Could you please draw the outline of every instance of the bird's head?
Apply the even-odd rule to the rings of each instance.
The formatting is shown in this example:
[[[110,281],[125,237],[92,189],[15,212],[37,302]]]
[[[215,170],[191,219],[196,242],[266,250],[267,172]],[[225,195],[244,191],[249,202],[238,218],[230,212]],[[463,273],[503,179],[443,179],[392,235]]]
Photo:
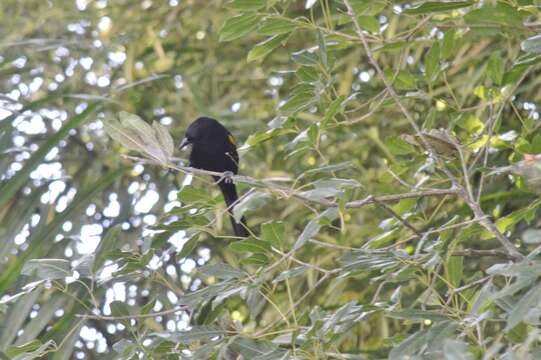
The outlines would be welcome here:
[[[184,138],[178,148],[182,149],[189,145],[204,144],[211,144],[216,142],[216,140],[228,136],[229,132],[217,120],[206,117],[200,117],[190,124],[186,131]]]

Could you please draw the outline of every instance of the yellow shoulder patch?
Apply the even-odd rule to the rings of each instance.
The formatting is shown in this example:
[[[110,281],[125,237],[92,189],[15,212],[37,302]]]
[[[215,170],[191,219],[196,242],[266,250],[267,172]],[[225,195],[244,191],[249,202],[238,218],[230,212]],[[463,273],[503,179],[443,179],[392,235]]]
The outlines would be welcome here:
[[[233,135],[229,134],[228,137],[229,142],[234,145],[236,146],[236,141]]]

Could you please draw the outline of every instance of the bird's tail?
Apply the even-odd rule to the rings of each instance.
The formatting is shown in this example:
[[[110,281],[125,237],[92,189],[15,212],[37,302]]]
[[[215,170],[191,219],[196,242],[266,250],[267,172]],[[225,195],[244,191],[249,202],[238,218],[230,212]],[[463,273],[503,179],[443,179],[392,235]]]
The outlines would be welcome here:
[[[221,179],[218,183],[224,197],[230,217],[232,225],[234,232],[237,237],[249,237],[248,227],[247,227],[245,218],[243,216],[239,223],[236,222],[233,216],[233,208],[236,204],[238,197],[235,184],[231,183],[226,183],[224,179]]]

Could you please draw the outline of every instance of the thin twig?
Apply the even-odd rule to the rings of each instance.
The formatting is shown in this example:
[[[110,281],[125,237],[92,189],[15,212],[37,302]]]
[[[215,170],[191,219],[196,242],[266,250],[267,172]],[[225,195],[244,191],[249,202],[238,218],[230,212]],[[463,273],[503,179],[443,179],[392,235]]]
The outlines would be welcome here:
[[[378,203],[383,203],[399,201],[405,199],[425,197],[438,196],[453,195],[457,195],[457,190],[453,189],[433,189],[431,190],[417,191],[406,193],[388,195],[374,196],[370,195],[363,199],[353,201],[346,203],[345,208],[359,208],[369,204]]]
[[[145,314],[139,314],[119,316],[103,316],[99,315],[79,314],[74,315],[79,318],[87,319],[104,320],[118,321],[123,320],[137,319],[148,318],[176,313],[181,311],[185,311],[187,309],[184,307],[179,308],[171,309],[153,313]]]
[[[356,248],[345,246],[334,244],[329,243],[313,239],[309,239],[308,241],[315,244],[326,247],[341,250],[345,250],[349,251],[353,250],[357,250],[357,248]]]
[[[381,207],[388,212],[405,226],[407,227],[415,233],[418,237],[422,237],[423,236],[418,230],[399,214],[395,212],[392,208],[388,206],[383,202],[374,197],[372,197],[377,204]]]
[[[483,166],[485,169],[488,165],[488,159],[490,144],[493,135],[494,127],[496,123],[493,119],[494,114],[493,111],[493,106],[490,102],[489,109],[489,116],[488,123],[491,124],[490,128],[488,131],[488,137],[484,146],[483,147],[482,152],[484,153]],[[478,189],[477,198],[477,202],[480,202],[481,197],[485,178],[485,173],[481,172]]]
[[[461,250],[453,251],[450,256],[492,256],[510,258],[510,256],[506,251],[494,249],[490,250],[467,249]]]
[[[292,252],[286,253],[283,252],[273,247],[272,250],[281,256],[283,260],[291,259],[294,262],[298,264],[318,271],[321,272],[326,275],[340,272],[342,269],[340,268],[329,270],[320,267],[316,265],[310,264],[298,259],[293,256]],[[266,271],[270,270],[267,267]]]
[[[307,297],[327,279],[329,275],[328,274],[324,274],[313,286],[312,288],[307,291],[297,300],[293,306],[294,309],[298,307]],[[254,336],[257,337],[261,336],[263,334],[268,330],[272,328],[278,324],[281,320],[280,317],[272,322],[264,328],[256,333]],[[291,313],[291,309],[287,311],[285,315],[287,316]]]
[[[475,223],[480,221],[480,219],[471,219],[473,220],[469,220],[459,223],[441,227],[436,229],[425,231],[424,230],[423,235],[428,235],[436,233],[439,233],[448,230],[462,227],[470,224]],[[414,235],[393,244],[389,246],[381,248],[379,248],[383,250],[397,247],[414,239],[420,238],[415,234]]]
[[[485,283],[487,280],[491,278],[491,276],[487,276],[487,277],[482,278],[471,283],[470,283],[458,288],[452,289],[449,290],[447,295],[453,295],[456,293],[461,292],[472,287]]]

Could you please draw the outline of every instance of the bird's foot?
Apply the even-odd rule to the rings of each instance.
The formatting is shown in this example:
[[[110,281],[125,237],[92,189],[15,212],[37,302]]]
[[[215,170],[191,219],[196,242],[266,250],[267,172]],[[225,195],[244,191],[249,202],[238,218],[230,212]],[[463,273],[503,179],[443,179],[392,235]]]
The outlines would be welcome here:
[[[234,173],[231,171],[224,171],[222,175],[218,182],[221,182],[222,180],[227,184],[231,184],[233,183],[233,179]]]

